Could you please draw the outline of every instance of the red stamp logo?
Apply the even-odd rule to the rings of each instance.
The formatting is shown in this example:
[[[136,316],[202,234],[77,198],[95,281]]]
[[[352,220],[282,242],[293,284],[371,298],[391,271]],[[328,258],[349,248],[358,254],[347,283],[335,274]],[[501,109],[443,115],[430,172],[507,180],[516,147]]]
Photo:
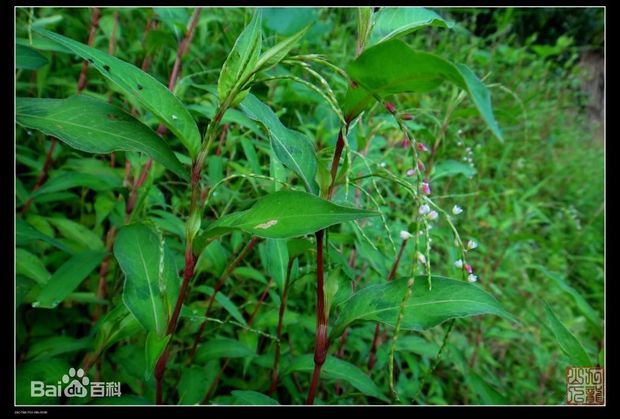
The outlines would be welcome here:
[[[566,367],[566,401],[568,405],[604,405],[604,372],[602,367]]]

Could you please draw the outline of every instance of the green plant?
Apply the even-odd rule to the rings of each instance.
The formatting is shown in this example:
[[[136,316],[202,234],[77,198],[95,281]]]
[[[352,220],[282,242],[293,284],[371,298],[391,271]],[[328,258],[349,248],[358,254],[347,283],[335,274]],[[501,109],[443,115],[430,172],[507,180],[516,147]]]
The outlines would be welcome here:
[[[17,288],[20,316],[40,318],[43,309],[58,313],[49,318],[70,324],[68,335],[37,342],[38,324],[24,320],[18,333],[23,381],[41,369],[35,362],[50,355],[36,346],[56,346],[98,377],[117,377],[133,394],[122,399],[134,403],[226,404],[323,403],[436,403],[462,401],[457,390],[451,400],[436,389],[442,378],[435,374],[452,342],[473,339],[474,352],[455,356],[457,368],[484,401],[498,402],[492,386],[473,370],[480,357],[493,358],[483,351],[481,320],[464,318],[482,315],[507,333],[530,328],[529,321],[518,315],[509,285],[490,282],[504,259],[513,255],[510,246],[496,246],[481,223],[492,223],[501,231],[550,222],[544,211],[527,201],[557,179],[550,177],[528,187],[518,201],[500,191],[502,174],[512,170],[509,154],[518,148],[513,136],[539,128],[524,113],[522,97],[488,75],[486,86],[464,62],[471,61],[444,44],[431,48],[423,43],[439,34],[456,32],[457,45],[482,42],[454,31],[459,26],[429,9],[244,9],[172,9],[96,10],[92,12],[88,46],[75,40],[83,10],[48,16],[48,10],[19,9],[18,80],[35,75],[17,89],[18,163],[40,173],[31,189],[27,173],[18,173]],[[466,135],[483,137],[489,150],[474,167],[471,149],[462,163],[454,159],[454,141]],[[550,328],[562,347],[582,347],[581,361],[589,354],[546,305]],[[566,283],[563,289],[573,297],[598,334],[598,313]],[[64,79],[72,71],[73,54],[82,59],[77,95]],[[504,50],[500,66],[531,58],[527,53]],[[96,46],[95,27],[107,28],[108,54]],[[491,104],[490,88],[500,95],[501,131]],[[513,189],[523,189],[533,168],[518,173]],[[68,19],[53,31],[43,29],[55,15]],[[50,376],[65,367],[62,358],[53,357]],[[35,161],[40,144],[48,144],[43,165]],[[320,392],[325,380],[336,380],[336,392]],[[557,71],[544,55],[538,65],[546,72]],[[538,269],[531,253],[519,269]],[[119,20],[144,22],[144,33],[135,25],[119,26]],[[345,361],[345,353],[353,346],[357,363]],[[349,25],[325,27],[353,16],[357,19]],[[476,204],[480,191],[489,191],[488,202]],[[490,215],[499,206],[514,218]],[[442,324],[447,326],[439,347],[434,346]],[[489,251],[481,261],[477,241]],[[159,45],[165,51],[159,63],[154,52]],[[309,382],[299,382],[299,373],[311,374]],[[329,44],[327,35],[336,33],[337,45]],[[422,364],[410,355],[424,351]],[[288,27],[281,27],[282,13],[287,13]],[[101,76],[87,78],[88,67]],[[368,365],[367,376],[357,365]],[[33,401],[27,394],[17,400]]]

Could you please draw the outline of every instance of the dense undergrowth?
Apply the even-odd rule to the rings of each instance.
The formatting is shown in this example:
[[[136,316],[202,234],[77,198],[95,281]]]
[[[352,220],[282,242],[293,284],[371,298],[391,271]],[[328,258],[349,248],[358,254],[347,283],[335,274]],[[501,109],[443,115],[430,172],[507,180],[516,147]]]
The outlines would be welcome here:
[[[604,158],[600,127],[588,115],[582,83],[587,76],[578,64],[581,49],[567,33],[550,44],[514,37],[511,10],[496,10],[497,31],[480,38],[471,32],[476,10],[437,9],[437,17],[383,41],[376,22],[380,13],[351,9],[228,9],[78,9],[17,9],[17,49],[16,202],[16,379],[18,404],[101,403],[140,404],[301,404],[313,400],[315,404],[564,404],[566,366],[604,364],[603,316],[604,310]],[[92,381],[121,382],[122,397],[30,397],[32,379],[54,384],[71,368],[84,368]],[[462,68],[429,60],[424,75],[402,91],[373,89],[375,81],[399,71],[415,73],[426,55],[407,62],[412,49],[469,66],[474,82]],[[156,80],[113,79],[124,70],[54,34],[60,34],[142,68]],[[237,52],[249,68],[260,62],[256,33],[262,31],[262,53],[286,38],[292,40],[283,53],[251,77],[232,57]],[[183,104],[172,114],[164,94],[147,97],[153,82],[169,87]],[[361,88],[372,92],[357,111],[346,101]],[[123,144],[108,144],[106,135],[124,132]],[[183,107],[199,135],[198,140],[185,124]],[[150,146],[126,147],[149,136]],[[160,300],[144,309],[147,293]],[[382,56],[377,52],[403,51],[403,56]],[[30,98],[69,99],[64,102],[44,102]],[[365,38],[365,21],[376,23]],[[68,123],[81,127],[68,135]],[[493,110],[483,97],[489,91]]]

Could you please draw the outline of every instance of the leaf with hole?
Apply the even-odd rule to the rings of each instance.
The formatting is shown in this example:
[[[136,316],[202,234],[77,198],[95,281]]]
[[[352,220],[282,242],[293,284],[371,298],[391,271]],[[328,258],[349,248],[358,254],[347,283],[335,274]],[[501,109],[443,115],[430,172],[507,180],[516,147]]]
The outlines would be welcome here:
[[[237,229],[260,237],[273,239],[292,238],[312,233],[336,224],[380,215],[376,212],[338,205],[305,192],[297,191],[282,190],[268,195],[259,199],[250,209],[226,215],[209,225],[202,238],[214,237]]]
[[[74,53],[86,60],[104,76],[110,80],[128,96],[157,116],[179,139],[187,149],[191,157],[195,157],[198,153],[201,141],[201,137],[196,124],[189,112],[180,100],[162,84],[150,75],[131,64],[103,52],[61,35],[42,29],[34,29],[37,33],[69,49]]]

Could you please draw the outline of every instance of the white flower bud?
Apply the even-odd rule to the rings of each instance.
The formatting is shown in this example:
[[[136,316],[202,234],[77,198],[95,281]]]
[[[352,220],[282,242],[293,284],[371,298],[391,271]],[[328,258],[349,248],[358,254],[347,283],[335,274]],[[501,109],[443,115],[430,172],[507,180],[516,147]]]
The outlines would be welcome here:
[[[457,260],[454,264],[455,267],[461,269],[463,268],[463,262],[460,258],[459,260]]]
[[[417,252],[417,256],[418,260],[421,264],[426,265],[427,263],[426,257],[421,253],[419,252]]]
[[[475,274],[469,274],[467,278],[467,281],[471,283],[476,282],[478,278],[477,277]]]
[[[404,230],[400,232],[400,238],[403,240],[407,240],[413,237],[413,235],[407,231]]]
[[[435,210],[431,211],[427,214],[427,218],[432,221],[438,218],[438,214]]]
[[[419,214],[421,215],[425,215],[429,213],[430,211],[430,207],[428,205],[424,204],[425,205],[420,206],[419,210]]]
[[[478,245],[475,241],[471,240],[470,239],[467,243],[467,250],[472,250],[478,247]]]
[[[463,210],[460,206],[456,205],[454,205],[452,209],[452,213],[455,215],[458,215],[462,213],[463,211]]]

